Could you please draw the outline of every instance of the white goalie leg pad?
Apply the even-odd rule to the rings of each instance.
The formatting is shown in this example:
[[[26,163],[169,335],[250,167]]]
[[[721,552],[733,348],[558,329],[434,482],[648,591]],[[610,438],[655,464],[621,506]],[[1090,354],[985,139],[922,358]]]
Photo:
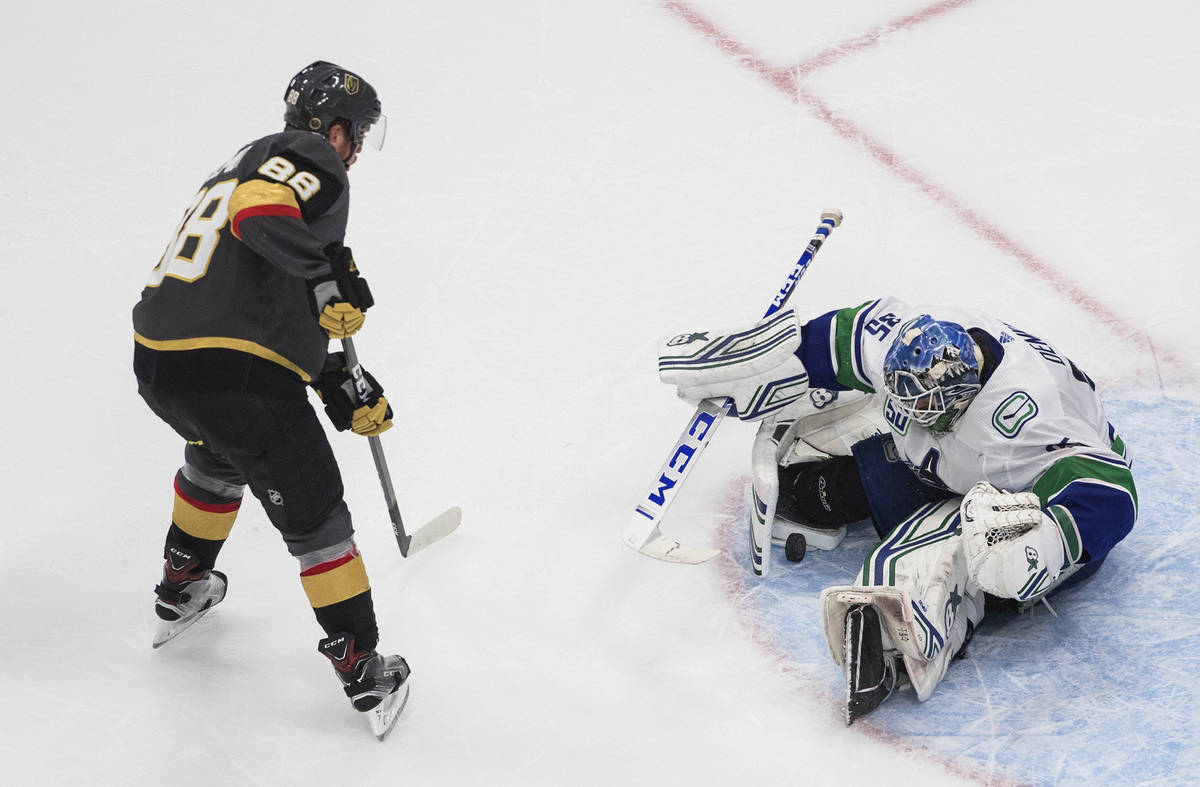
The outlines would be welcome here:
[[[961,503],[962,529],[971,580],[986,592],[1001,597],[1027,601],[1043,595],[1055,586],[1068,560],[1060,528],[1055,520],[1041,509],[1040,500],[1033,493],[1007,493],[981,481],[970,490]]]
[[[927,700],[945,674],[950,662],[965,643],[970,625],[975,626],[983,619],[984,601],[982,592],[970,582],[962,536],[955,533],[959,524],[957,499],[926,507],[892,531],[884,542],[867,558],[857,586],[828,588],[821,595],[826,638],[835,660],[839,661],[844,615],[850,604],[869,603],[878,611],[885,635],[885,648],[890,647],[903,657],[906,671],[920,700]]]
[[[901,654],[916,653],[913,634],[911,601],[907,590],[891,587],[868,587],[855,585],[831,587],[822,590],[821,603],[824,630],[831,655],[839,667],[843,666],[843,644],[845,615],[851,606],[868,603],[878,611],[883,631],[884,648]]]
[[[778,473],[777,456],[780,449],[780,441],[790,428],[791,421],[780,421],[777,416],[772,416],[760,424],[752,450],[752,482],[747,494],[750,516],[749,543],[752,568],[756,575],[767,577],[770,571],[771,546],[778,492]]]
[[[801,398],[808,389],[808,375],[795,353],[800,345],[800,324],[793,310],[783,310],[751,327],[732,331],[692,331],[660,339],[658,346],[660,380],[677,386],[678,396],[694,404],[705,399],[733,398],[738,417],[743,420],[757,420],[776,412]]]

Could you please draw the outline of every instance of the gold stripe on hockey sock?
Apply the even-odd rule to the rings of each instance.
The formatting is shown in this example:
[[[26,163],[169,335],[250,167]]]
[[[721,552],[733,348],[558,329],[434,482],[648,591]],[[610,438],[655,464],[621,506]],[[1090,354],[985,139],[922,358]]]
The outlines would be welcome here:
[[[188,535],[202,539],[217,541],[223,541],[228,538],[234,524],[240,505],[240,501],[228,504],[206,504],[187,497],[176,488],[172,518],[173,523]]]
[[[337,559],[323,563],[301,572],[301,583],[312,607],[321,608],[344,601],[369,590],[370,586],[363,561],[356,551]]]

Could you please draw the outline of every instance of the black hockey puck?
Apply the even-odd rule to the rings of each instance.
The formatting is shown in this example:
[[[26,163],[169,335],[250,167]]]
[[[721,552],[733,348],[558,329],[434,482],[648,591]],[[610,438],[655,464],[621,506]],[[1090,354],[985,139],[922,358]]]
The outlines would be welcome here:
[[[805,537],[802,533],[792,533],[787,536],[785,543],[785,556],[788,561],[793,562],[800,562],[805,558],[807,544]]]

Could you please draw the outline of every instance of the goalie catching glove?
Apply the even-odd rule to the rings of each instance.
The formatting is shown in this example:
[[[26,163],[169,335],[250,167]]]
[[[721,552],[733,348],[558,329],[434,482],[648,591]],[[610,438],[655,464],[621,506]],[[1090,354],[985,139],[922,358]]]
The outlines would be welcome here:
[[[327,416],[338,431],[350,429],[359,435],[376,436],[391,428],[393,413],[380,385],[370,373],[362,370],[363,391],[359,391],[355,385],[355,380],[348,368],[345,355],[339,352],[328,355],[324,368],[313,386],[324,403]]]
[[[1026,600],[1039,596],[1052,587],[1064,567],[1066,554],[1059,527],[1052,517],[1043,512],[1039,498],[1032,493],[1008,493],[1000,491],[985,482],[978,482],[963,498],[960,507],[963,535],[970,577],[983,591],[999,597]]]
[[[339,242],[328,244],[323,250],[329,258],[331,270],[329,274],[308,280],[311,307],[320,325],[331,339],[342,339],[352,336],[361,329],[365,321],[365,311],[375,304],[366,280],[359,275],[351,250]]]
[[[679,397],[694,404],[702,400],[732,397],[738,418],[748,421],[758,420],[798,400],[808,391],[808,375],[795,353],[800,345],[800,325],[793,310],[785,310],[749,328],[731,331],[704,331],[684,333],[658,340],[659,374],[662,381],[676,386]]]

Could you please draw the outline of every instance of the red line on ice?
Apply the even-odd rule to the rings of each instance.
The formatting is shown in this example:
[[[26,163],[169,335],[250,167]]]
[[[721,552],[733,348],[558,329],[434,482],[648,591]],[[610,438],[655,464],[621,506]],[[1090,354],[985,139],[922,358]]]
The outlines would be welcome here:
[[[794,66],[780,67],[765,61],[744,44],[725,33],[710,20],[682,0],[662,0],[663,6],[707,38],[722,51],[733,57],[793,101],[806,106],[842,138],[857,145],[892,173],[916,187],[934,201],[950,209],[958,219],[986,241],[1015,259],[1020,267],[1045,281],[1066,298],[1121,335],[1150,351],[1158,350],[1164,360],[1179,365],[1179,358],[1154,346],[1142,327],[1132,324],[1111,309],[1069,277],[1049,265],[948,190],[938,185],[899,157],[895,152],[847,118],[837,114],[815,94],[801,85],[800,78],[850,55],[872,47],[889,34],[926,22],[948,12],[970,4],[974,0],[944,0],[889,23],[881,25],[824,50]]]
[[[800,664],[780,643],[776,631],[771,627],[753,597],[766,587],[759,578],[752,577],[747,567],[738,562],[739,549],[735,543],[736,539],[746,540],[745,527],[749,520],[749,512],[745,507],[745,488],[752,482],[748,475],[734,479],[727,487],[720,507],[722,519],[716,530],[714,546],[721,552],[716,561],[725,594],[731,601],[752,641],[771,658],[780,674],[810,702],[826,709],[829,723],[837,726],[843,720],[839,697],[829,694],[828,683],[820,674],[835,675],[839,669],[831,658],[821,665]],[[996,787],[1016,787],[1016,783],[992,770],[955,760],[935,750],[913,745],[912,741],[875,723],[871,717],[857,722],[855,729],[880,741],[934,764],[941,771],[959,776],[964,781]]]
[[[873,46],[884,36],[927,21],[944,13],[974,2],[974,0],[944,0],[921,10],[848,39],[801,62],[795,69],[800,75],[805,75],[830,64],[849,55]]]

